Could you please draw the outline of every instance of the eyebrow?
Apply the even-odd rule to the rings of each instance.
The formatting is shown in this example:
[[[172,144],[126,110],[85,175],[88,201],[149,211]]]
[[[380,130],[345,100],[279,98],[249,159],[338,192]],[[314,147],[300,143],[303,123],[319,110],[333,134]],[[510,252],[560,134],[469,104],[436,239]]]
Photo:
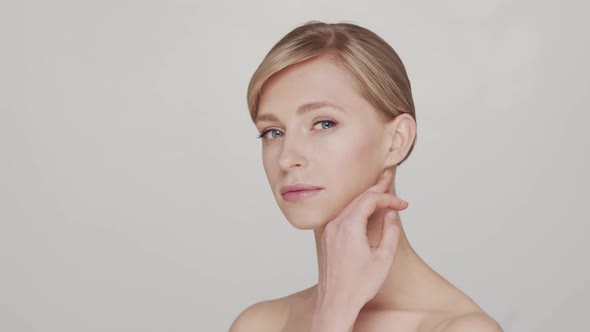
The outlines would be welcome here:
[[[314,102],[310,102],[302,105],[298,107],[297,112],[299,114],[325,107],[329,107],[334,108],[341,111],[345,111],[342,108],[332,103],[325,101],[318,101]],[[262,121],[278,121],[278,118],[274,114],[270,113],[265,113],[263,114],[258,114],[255,120],[255,124]]]

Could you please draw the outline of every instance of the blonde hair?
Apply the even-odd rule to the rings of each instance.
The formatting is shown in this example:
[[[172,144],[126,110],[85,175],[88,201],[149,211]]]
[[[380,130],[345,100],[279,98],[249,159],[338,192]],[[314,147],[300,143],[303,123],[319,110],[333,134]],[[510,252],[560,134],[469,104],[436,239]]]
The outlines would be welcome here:
[[[255,121],[258,111],[260,95],[265,83],[271,76],[292,65],[323,55],[327,55],[337,64],[341,66],[355,76],[360,84],[361,95],[375,108],[388,118],[392,118],[402,113],[409,113],[416,122],[415,112],[410,83],[404,66],[400,58],[391,46],[374,32],[360,26],[350,23],[326,23],[314,20],[297,27],[288,33],[272,47],[254,73],[249,83],[247,93],[247,101],[252,121]],[[411,147],[404,159],[398,165],[405,161],[411,153],[416,141],[416,136]]]

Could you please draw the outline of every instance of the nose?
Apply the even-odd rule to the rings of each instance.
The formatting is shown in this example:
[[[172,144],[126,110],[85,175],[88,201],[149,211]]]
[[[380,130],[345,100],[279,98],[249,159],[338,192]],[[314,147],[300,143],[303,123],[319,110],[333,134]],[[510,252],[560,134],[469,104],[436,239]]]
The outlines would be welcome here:
[[[285,135],[283,139],[282,149],[279,158],[279,165],[283,170],[287,171],[295,167],[303,167],[307,165],[307,161],[305,157],[305,143],[303,142],[303,138],[299,138],[292,135]]]

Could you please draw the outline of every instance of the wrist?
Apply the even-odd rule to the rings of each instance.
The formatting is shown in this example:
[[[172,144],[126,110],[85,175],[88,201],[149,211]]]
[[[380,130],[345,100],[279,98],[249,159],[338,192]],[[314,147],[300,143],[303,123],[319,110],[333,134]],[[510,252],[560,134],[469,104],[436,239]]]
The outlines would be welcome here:
[[[362,307],[343,301],[324,299],[318,299],[312,321],[311,332],[344,332],[351,331]]]

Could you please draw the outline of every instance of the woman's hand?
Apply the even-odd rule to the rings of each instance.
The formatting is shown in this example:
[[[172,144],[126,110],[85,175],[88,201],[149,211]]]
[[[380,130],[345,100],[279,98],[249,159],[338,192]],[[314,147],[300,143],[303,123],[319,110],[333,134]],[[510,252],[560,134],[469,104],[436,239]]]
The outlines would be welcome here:
[[[352,306],[351,311],[359,310],[376,295],[389,272],[394,259],[400,232],[399,226],[393,223],[393,219],[386,216],[408,208],[408,203],[391,194],[389,189],[393,181],[393,174],[391,170],[387,170],[379,182],[357,197],[333,220],[327,224],[321,238],[320,244],[322,254],[319,258],[319,273],[317,307],[334,306],[341,306],[334,311],[348,311],[350,308],[341,308]],[[371,247],[366,234],[368,219],[379,208],[393,209],[384,217],[381,239],[377,247]]]

